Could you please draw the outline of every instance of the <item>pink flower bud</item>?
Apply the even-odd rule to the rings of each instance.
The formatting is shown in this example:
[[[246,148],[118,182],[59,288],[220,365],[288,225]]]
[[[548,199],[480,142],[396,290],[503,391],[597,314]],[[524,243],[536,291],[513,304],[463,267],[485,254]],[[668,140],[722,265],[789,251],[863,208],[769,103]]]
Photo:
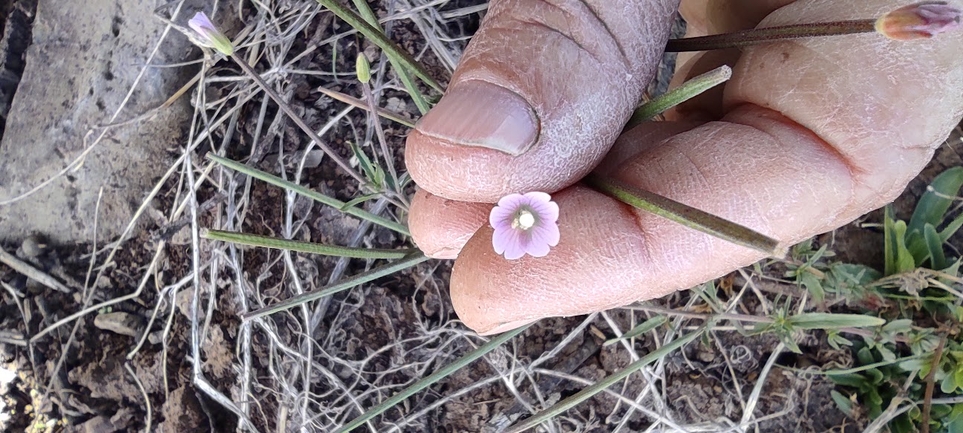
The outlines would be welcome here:
[[[886,14],[877,20],[875,25],[876,31],[891,39],[902,41],[925,38],[930,38],[936,35],[959,27],[961,23],[961,10],[943,1],[930,1],[915,4],[900,8]]]
[[[230,40],[222,33],[218,30],[204,12],[197,12],[194,17],[189,20],[188,24],[195,33],[192,38],[198,44],[205,47],[213,48],[227,56],[232,55],[234,49]]]

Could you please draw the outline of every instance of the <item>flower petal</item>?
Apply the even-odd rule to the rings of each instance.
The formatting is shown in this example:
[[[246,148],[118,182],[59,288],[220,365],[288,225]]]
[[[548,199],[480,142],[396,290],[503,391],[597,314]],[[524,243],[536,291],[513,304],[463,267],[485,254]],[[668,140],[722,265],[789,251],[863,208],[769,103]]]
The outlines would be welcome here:
[[[546,243],[535,239],[530,240],[524,247],[525,252],[535,257],[543,257],[547,255],[550,250],[550,246]]]
[[[513,212],[520,204],[524,202],[524,196],[517,194],[510,194],[503,197],[498,201],[497,205],[498,207],[511,208]]]
[[[536,191],[525,193],[524,196],[527,200],[529,204],[537,202],[544,203],[551,201],[551,196],[547,193]]]
[[[496,206],[490,212],[489,222],[494,229],[511,229],[511,219],[515,209],[506,207]]]
[[[560,231],[558,226],[555,222],[537,227],[532,230],[532,242],[541,243],[552,247],[557,246],[560,240]]]
[[[526,246],[527,241],[521,233],[515,230],[508,230],[510,240],[505,245],[504,257],[509,260],[514,260],[522,258],[526,252]]]
[[[541,202],[532,207],[538,214],[540,222],[541,221],[549,223],[554,223],[558,220],[559,214],[559,208],[558,204],[552,201],[547,202]]]

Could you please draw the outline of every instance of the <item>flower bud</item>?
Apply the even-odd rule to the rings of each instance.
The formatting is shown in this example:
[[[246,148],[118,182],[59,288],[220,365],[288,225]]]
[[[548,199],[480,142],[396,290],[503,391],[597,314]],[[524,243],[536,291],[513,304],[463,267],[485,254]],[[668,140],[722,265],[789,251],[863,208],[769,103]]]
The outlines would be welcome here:
[[[202,46],[215,49],[228,57],[233,54],[234,48],[230,40],[224,34],[220,32],[203,12],[197,12],[193,18],[188,21],[188,25],[194,30],[195,34],[193,38],[196,43]]]
[[[930,38],[936,35],[959,27],[961,23],[961,10],[942,1],[930,1],[918,3],[900,8],[886,14],[877,20],[875,24],[876,31],[891,39],[904,41],[925,38]]]
[[[366,57],[361,53],[359,53],[356,59],[356,72],[358,80],[362,83],[367,84],[370,80],[371,76],[370,71],[370,65]]]

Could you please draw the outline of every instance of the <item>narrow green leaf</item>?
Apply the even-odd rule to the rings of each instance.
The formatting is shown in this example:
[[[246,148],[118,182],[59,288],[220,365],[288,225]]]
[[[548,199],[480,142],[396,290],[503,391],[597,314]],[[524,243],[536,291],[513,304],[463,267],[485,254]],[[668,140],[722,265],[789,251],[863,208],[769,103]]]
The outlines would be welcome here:
[[[730,67],[724,65],[713,70],[690,79],[680,86],[644,104],[636,109],[624,128],[626,131],[631,129],[645,121],[649,120],[673,107],[674,107],[695,97],[714,87],[731,79],[732,71]]]
[[[893,215],[894,211],[892,205],[887,205],[884,210],[884,220],[883,224],[884,230],[884,274],[887,276],[895,274],[897,269],[896,258],[895,223]]]
[[[364,173],[372,183],[379,186],[379,187],[384,185],[384,171],[370,159],[360,146],[353,142],[349,144],[351,149],[357,159],[360,167]]]
[[[312,254],[353,258],[374,259],[399,259],[418,251],[414,249],[378,249],[343,247],[291,240],[258,235],[216,230],[205,230],[201,232],[201,237],[208,239],[265,248],[280,249]]]
[[[322,298],[400,271],[412,267],[430,259],[419,252],[397,261],[348,278],[315,291],[305,293],[275,304],[250,312],[241,315],[242,320],[247,321],[264,316]]]
[[[912,330],[913,319],[897,319],[890,322],[883,326],[882,331],[886,332],[895,333],[899,333],[908,332]]]
[[[795,328],[806,330],[817,329],[830,329],[872,327],[884,325],[886,322],[884,319],[867,315],[853,314],[817,313],[802,313],[788,318],[787,322]]]
[[[369,24],[362,18],[352,11],[340,5],[334,0],[318,0],[319,3],[330,10],[337,16],[346,22],[361,33],[372,42],[387,53],[391,53],[397,56],[402,64],[429,86],[443,93],[445,89],[431,77],[430,73],[425,69],[413,58],[409,54],[387,38],[383,33]]]
[[[830,378],[833,382],[839,385],[846,386],[858,389],[867,382],[866,378],[859,374],[839,374],[835,375],[831,375]]]
[[[813,297],[813,300],[818,303],[824,302],[825,298],[825,290],[823,287],[822,283],[817,276],[810,272],[804,271],[804,273],[800,276],[798,281],[802,284]]]
[[[345,210],[343,209],[354,207],[360,204],[370,200],[381,196],[381,194],[370,194],[357,197],[345,203],[343,207],[338,210]]]
[[[931,269],[938,270],[943,270],[948,266],[943,249],[943,244],[938,233],[933,225],[929,223],[926,223],[923,228],[923,233],[927,247]]]
[[[532,428],[545,421],[575,406],[608,388],[649,364],[680,348],[696,338],[706,330],[704,326],[697,330],[673,341],[650,353],[623,369],[609,376],[556,404],[509,428],[506,433],[517,433]]]
[[[499,335],[493,338],[488,342],[435,372],[429,376],[424,378],[361,415],[337,430],[337,433],[347,432],[359,427],[374,417],[399,404],[409,397],[457,371],[492,351],[504,343],[525,331],[529,325]]]
[[[623,340],[636,337],[650,331],[667,322],[667,317],[663,315],[658,315],[646,321],[623,334],[621,337],[610,339],[604,342],[602,346],[607,346]]]
[[[915,269],[917,263],[905,244],[907,227],[904,221],[894,219],[892,205],[888,205],[885,209],[884,214],[884,264],[886,276],[906,272]]]
[[[835,369],[823,371],[818,371],[806,370],[807,373],[829,376],[842,376],[851,375],[869,370],[892,365],[896,365],[903,369],[902,365],[912,366],[922,362],[925,355],[914,355],[893,360],[886,360],[847,369]],[[789,367],[782,368],[792,371],[803,372],[803,370]],[[912,371],[916,369],[906,369],[906,371]]]
[[[940,231],[940,235],[941,241],[945,243],[951,237],[963,226],[963,212],[953,220],[945,226],[943,230]]]
[[[252,168],[238,162],[217,156],[212,153],[207,153],[208,158],[228,168],[256,178],[273,185],[290,190],[324,204],[335,208],[345,213],[389,229],[410,237],[409,229],[403,225],[371,213],[359,208],[345,206],[344,202],[297,184],[282,179],[265,172]]]
[[[636,208],[652,213],[698,231],[723,239],[733,243],[760,251],[773,256],[781,256],[785,253],[780,249],[778,241],[746,227],[659,195],[654,193],[630,186],[614,179],[603,178],[595,174],[590,174],[583,181],[592,188]]]
[[[853,402],[848,398],[844,396],[840,393],[834,390],[831,391],[831,396],[833,400],[837,405],[840,410],[848,416],[852,416],[854,412],[853,411]]]
[[[897,272],[900,273],[908,272],[914,270],[920,263],[916,262],[915,258],[905,245],[905,237],[907,228],[905,221],[897,221],[894,225],[894,230],[896,245]]]
[[[944,171],[933,180],[918,202],[908,226],[908,232],[922,232],[924,225],[928,223],[934,226],[940,226],[946,213],[953,202],[952,197],[957,195],[963,185],[963,167],[954,167]]]

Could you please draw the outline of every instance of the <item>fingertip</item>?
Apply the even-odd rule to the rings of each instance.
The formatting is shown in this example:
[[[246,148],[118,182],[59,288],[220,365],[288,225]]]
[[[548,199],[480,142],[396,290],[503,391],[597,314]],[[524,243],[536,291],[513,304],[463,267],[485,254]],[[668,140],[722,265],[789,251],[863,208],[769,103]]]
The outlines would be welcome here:
[[[452,259],[456,258],[464,245],[479,227],[486,225],[490,206],[489,204],[461,202],[446,199],[433,195],[420,188],[413,197],[409,211],[409,228],[412,238],[417,246],[429,257],[440,259]]]

